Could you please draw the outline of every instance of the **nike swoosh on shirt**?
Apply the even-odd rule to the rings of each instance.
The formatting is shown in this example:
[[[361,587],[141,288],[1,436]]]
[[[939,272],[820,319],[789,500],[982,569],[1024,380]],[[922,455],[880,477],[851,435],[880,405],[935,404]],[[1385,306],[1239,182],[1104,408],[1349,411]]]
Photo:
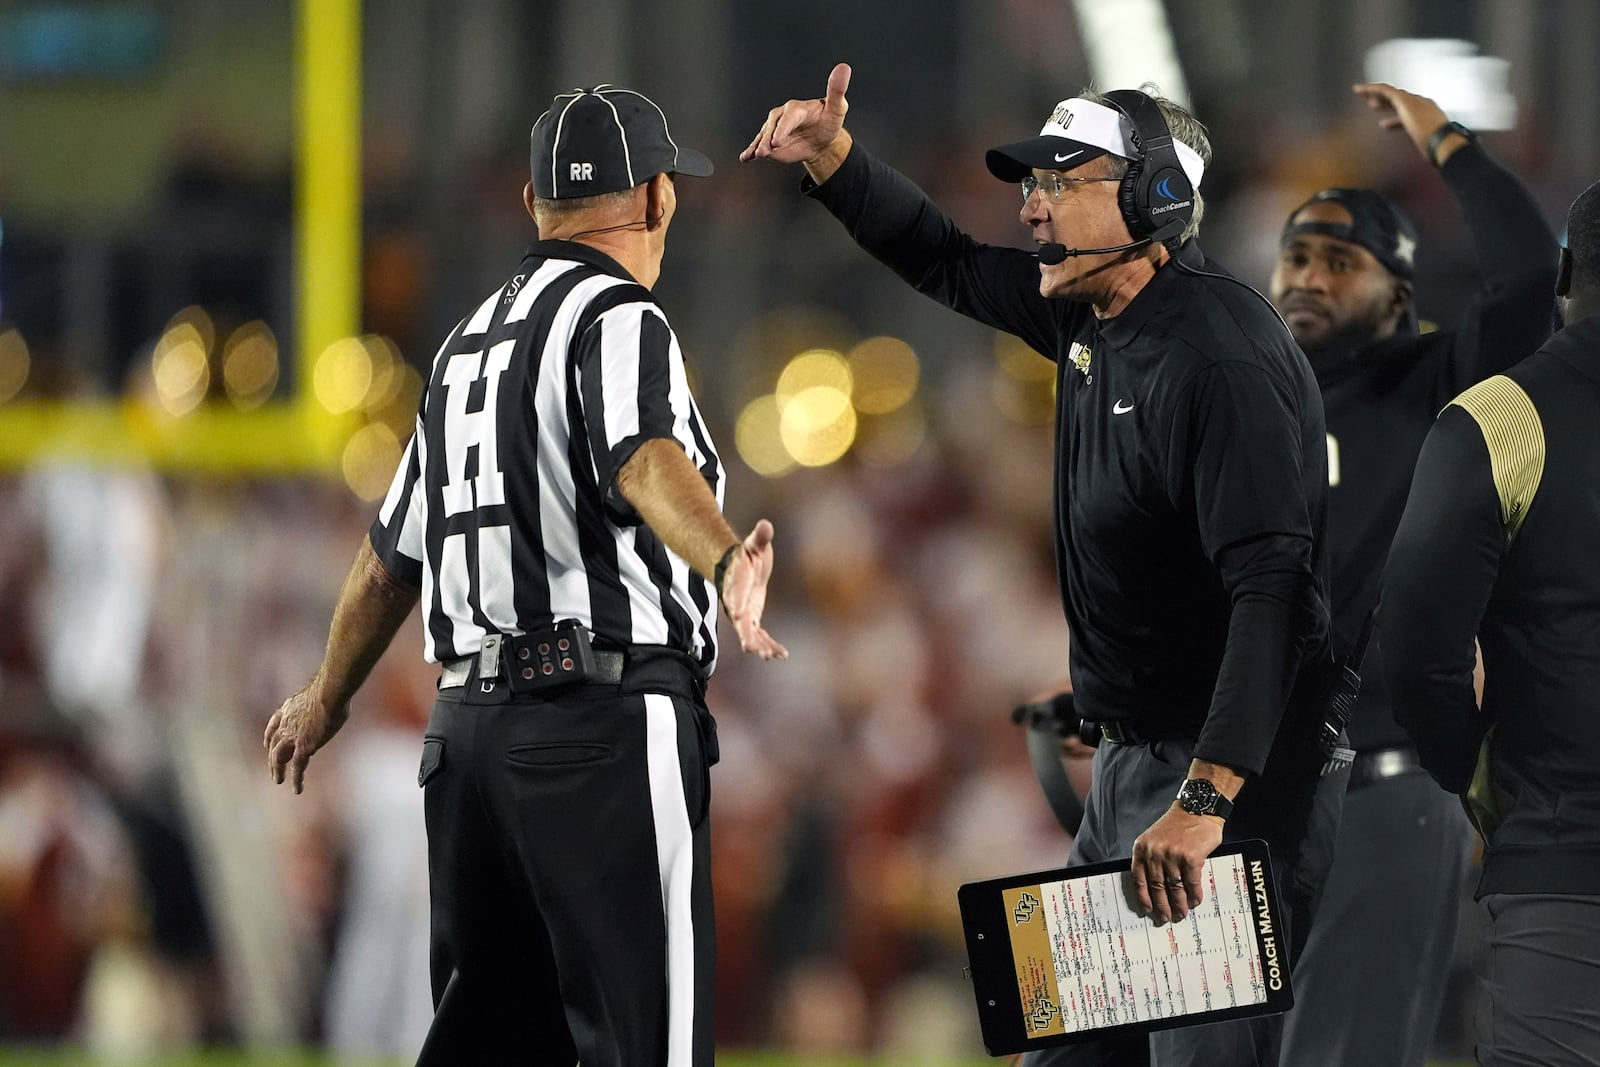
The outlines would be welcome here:
[[[1118,415],[1127,413],[1133,410],[1134,406],[1133,403],[1124,401],[1119,399],[1113,406],[1113,413]]]
[[[1083,150],[1079,150],[1065,155],[1059,154],[1054,154],[1054,162],[1061,163],[1078,155],[1082,154]]]

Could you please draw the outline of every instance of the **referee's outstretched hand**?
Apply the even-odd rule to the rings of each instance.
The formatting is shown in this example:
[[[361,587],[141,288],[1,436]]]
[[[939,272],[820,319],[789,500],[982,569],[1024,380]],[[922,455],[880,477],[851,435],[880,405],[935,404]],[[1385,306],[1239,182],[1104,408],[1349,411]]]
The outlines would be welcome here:
[[[269,771],[275,784],[282,784],[287,774],[295,794],[302,793],[305,770],[312,755],[337,733],[348,718],[348,704],[330,711],[323,706],[319,678],[313,678],[307,685],[287,699],[272,715],[267,724],[263,740],[267,754]]]
[[[825,151],[841,133],[848,106],[846,96],[852,71],[847,63],[838,63],[830,73],[824,98],[791,101],[771,110],[762,128],[739,157],[742,162],[763,157],[787,163],[811,161]]]
[[[773,566],[773,524],[762,518],[743,541],[727,568],[721,591],[722,604],[736,630],[742,651],[757,654],[762,660],[788,659],[787,649],[775,640],[761,625],[767,590]]]

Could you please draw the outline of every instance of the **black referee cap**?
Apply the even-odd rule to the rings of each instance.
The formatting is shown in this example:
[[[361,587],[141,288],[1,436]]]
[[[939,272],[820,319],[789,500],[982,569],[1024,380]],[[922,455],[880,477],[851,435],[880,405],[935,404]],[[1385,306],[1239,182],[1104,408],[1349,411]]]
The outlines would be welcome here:
[[[711,161],[703,153],[678,145],[671,136],[664,111],[649,98],[633,90],[604,84],[588,89],[577,89],[557,96],[550,109],[540,116],[531,130],[531,175],[534,194],[543,199],[570,199],[628,190],[663,172],[705,177],[714,173]]]

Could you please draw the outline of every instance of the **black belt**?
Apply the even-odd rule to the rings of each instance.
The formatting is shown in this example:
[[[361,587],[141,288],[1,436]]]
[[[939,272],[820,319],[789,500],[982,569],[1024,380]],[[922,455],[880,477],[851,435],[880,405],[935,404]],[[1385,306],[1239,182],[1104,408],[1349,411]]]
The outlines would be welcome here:
[[[622,678],[625,659],[623,653],[595,650],[594,655],[595,671],[586,681],[603,684],[619,684]],[[445,664],[441,672],[439,690],[464,687],[478,665],[478,656],[474,655]],[[534,677],[533,667],[521,667],[524,678],[530,680]]]
[[[1142,727],[1127,719],[1109,719],[1105,720],[1081,720],[1080,735],[1086,743],[1093,745],[1102,740],[1118,744],[1146,744],[1158,741],[1180,739],[1194,740],[1194,734],[1177,727],[1166,728],[1146,726]],[[1084,736],[1085,732],[1094,735],[1094,740]]]
[[[1146,738],[1130,720],[1101,720],[1094,722],[1101,739],[1117,744],[1140,744],[1145,742]]]
[[[1081,720],[1079,728],[1080,737],[1088,744],[1096,747],[1101,740],[1117,744],[1143,745],[1158,741],[1179,739],[1194,740],[1194,735],[1178,729],[1142,728],[1125,719]],[[1347,748],[1337,746],[1321,766],[1320,775],[1325,776],[1349,767],[1354,754]],[[1380,772],[1367,781],[1406,772],[1403,770],[1393,770],[1393,760],[1375,765]],[[1346,788],[1356,786],[1357,780],[1352,776]],[[1383,754],[1393,752],[1405,752],[1410,750],[1383,750]],[[1409,767],[1416,768],[1414,752]]]
[[[576,691],[585,686],[617,687],[620,692],[665,693],[696,702],[704,701],[705,669],[688,653],[661,645],[629,645],[623,648],[563,647],[562,632],[525,635],[486,635],[480,652],[444,664],[439,681],[440,696],[470,704],[497,704]]]
[[[1348,788],[1354,789],[1359,786],[1400,776],[1418,773],[1423,770],[1414,749],[1407,746],[1397,746],[1358,752],[1353,760]]]
[[[539,682],[541,669],[547,674],[552,672],[550,649],[537,647],[532,639],[507,634],[492,645],[487,638],[482,652],[446,663],[442,669],[438,687],[441,691],[463,687],[483,674],[496,678],[505,677],[514,690],[525,688],[517,682],[530,683]],[[582,680],[592,684],[619,684],[623,676],[626,658],[623,652],[592,649],[592,668]],[[491,656],[495,662],[491,667],[486,664]],[[571,664],[570,659],[556,661]]]

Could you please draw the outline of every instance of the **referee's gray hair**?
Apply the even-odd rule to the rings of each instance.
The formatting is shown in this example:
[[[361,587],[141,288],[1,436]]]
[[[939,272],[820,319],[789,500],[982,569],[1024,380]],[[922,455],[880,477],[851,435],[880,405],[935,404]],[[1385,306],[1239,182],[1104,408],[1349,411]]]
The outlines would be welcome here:
[[[1159,87],[1154,82],[1146,82],[1138,88],[1154,100],[1161,112],[1173,139],[1187,145],[1196,152],[1205,166],[1209,168],[1213,153],[1206,128],[1189,110],[1176,102],[1161,95]],[[1193,213],[1188,225],[1180,236],[1180,241],[1186,241],[1197,235],[1204,213],[1204,199],[1199,190],[1195,188]],[[1108,177],[1123,177],[1129,169],[1129,161],[1115,155],[1107,155]],[[1091,86],[1079,93],[1077,98],[1115,109],[1106,96]]]
[[[630,204],[637,186],[591,196],[552,199],[534,196],[535,219],[563,217],[585,212],[611,210]]]

